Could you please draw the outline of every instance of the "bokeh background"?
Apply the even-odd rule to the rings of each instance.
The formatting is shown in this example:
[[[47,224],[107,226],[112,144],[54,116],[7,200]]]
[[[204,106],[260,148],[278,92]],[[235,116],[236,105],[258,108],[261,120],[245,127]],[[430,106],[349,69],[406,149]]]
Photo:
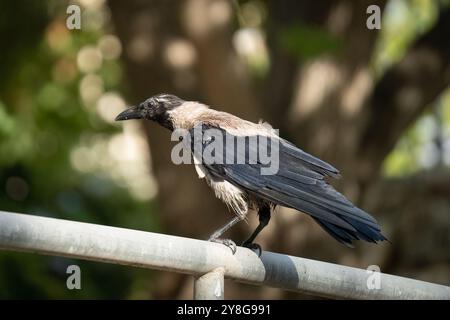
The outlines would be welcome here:
[[[341,170],[344,178],[334,184],[337,188],[380,221],[385,234],[393,242],[376,245],[359,242],[353,251],[337,243],[305,215],[279,208],[257,242],[268,250],[363,268],[375,264],[384,272],[450,285],[450,2],[435,0],[236,1],[228,0],[128,0],[28,1],[0,1],[0,210],[19,212],[204,239],[231,216],[225,206],[212,195],[190,166],[174,166],[170,160],[170,137],[168,132],[154,124],[137,121],[114,123],[113,119],[124,107],[161,92],[174,93],[186,99],[198,100],[253,121],[264,119],[280,130],[281,134],[305,150],[328,161]],[[192,279],[183,275],[53,257],[1,251],[0,256],[0,298],[116,298],[133,299],[192,298]],[[226,298],[312,298],[275,289],[242,285],[227,281]],[[66,267],[77,263],[82,269],[82,290],[66,290]],[[81,30],[69,30],[66,26],[68,4],[78,4],[82,10]],[[382,30],[367,30],[367,6],[377,4],[382,10]],[[257,216],[251,212],[249,224],[241,223],[228,235],[239,242],[257,225]]]

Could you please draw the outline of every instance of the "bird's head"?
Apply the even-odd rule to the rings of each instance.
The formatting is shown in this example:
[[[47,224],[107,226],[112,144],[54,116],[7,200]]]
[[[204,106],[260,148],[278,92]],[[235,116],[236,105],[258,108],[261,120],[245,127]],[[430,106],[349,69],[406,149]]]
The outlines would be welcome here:
[[[174,95],[168,94],[159,94],[149,98],[135,106],[130,107],[119,114],[114,120],[119,121],[134,119],[144,119],[151,120],[155,121],[168,128],[171,129],[172,125],[170,121],[170,112],[184,103],[185,101],[178,97]]]

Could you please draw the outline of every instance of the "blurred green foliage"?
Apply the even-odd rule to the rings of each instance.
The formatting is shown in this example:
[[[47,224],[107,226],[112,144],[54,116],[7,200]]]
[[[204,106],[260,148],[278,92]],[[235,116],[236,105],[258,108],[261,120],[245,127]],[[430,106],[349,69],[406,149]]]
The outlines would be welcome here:
[[[407,131],[398,142],[394,149],[384,161],[384,175],[389,176],[402,176],[412,174],[425,169],[429,169],[442,164],[450,165],[450,117],[445,115],[450,114],[450,90],[446,90],[436,102],[434,106],[430,106],[430,110],[419,118]],[[379,76],[390,66],[402,58],[408,48],[416,38],[431,28],[437,17],[439,6],[446,6],[450,5],[448,0],[437,1],[433,0],[390,0],[387,5],[383,18],[380,36],[373,58],[374,75]],[[436,141],[440,138],[444,142],[442,146],[437,146]]]
[[[0,3],[0,34],[2,41],[0,76],[0,210],[26,213],[145,230],[157,230],[157,222],[152,214],[155,210],[153,203],[134,198],[125,186],[118,183],[106,172],[82,172],[76,169],[71,161],[71,154],[81,141],[90,137],[109,137],[120,132],[122,127],[110,125],[99,116],[94,106],[87,105],[80,97],[80,82],[84,75],[77,69],[77,52],[86,45],[96,45],[101,36],[109,32],[107,26],[70,31],[65,28],[65,9],[68,3],[56,1],[5,1]],[[0,298],[149,298],[151,272],[134,268],[19,253],[9,253],[0,251]],[[96,73],[102,80],[105,91],[118,90],[121,79],[121,67],[118,60],[107,60]],[[66,267],[71,264],[78,264],[82,271],[82,290],[67,290],[66,285]]]
[[[307,60],[318,56],[322,54],[334,54],[338,53],[340,48],[338,40],[336,39],[328,32],[323,28],[307,25],[296,24],[284,30],[283,30],[279,36],[280,45],[296,57],[302,60]]]
[[[432,0],[390,0],[387,4],[382,21],[382,27],[376,49],[373,58],[373,62],[376,75],[380,75],[391,65],[401,59],[408,48],[417,37],[427,31],[436,20],[439,8],[440,1]]]

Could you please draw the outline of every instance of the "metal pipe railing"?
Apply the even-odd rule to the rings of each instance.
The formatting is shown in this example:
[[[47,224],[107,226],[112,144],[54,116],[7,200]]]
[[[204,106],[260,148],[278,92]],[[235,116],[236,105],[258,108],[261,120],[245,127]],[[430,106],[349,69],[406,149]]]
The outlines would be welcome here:
[[[367,281],[370,274],[365,270],[264,251],[260,257],[251,250],[239,247],[234,255],[225,246],[211,242],[134,230],[28,215],[4,212],[0,212],[0,248],[11,250],[22,251],[134,266],[189,274],[196,277],[194,294],[197,299],[223,299],[223,278],[256,285],[265,285],[320,296],[335,298],[374,299],[450,299],[450,287],[386,274],[380,273],[380,289],[369,289]]]
[[[222,266],[209,272],[199,277],[196,277],[194,281],[194,299],[199,300],[224,300],[224,278],[225,270]]]

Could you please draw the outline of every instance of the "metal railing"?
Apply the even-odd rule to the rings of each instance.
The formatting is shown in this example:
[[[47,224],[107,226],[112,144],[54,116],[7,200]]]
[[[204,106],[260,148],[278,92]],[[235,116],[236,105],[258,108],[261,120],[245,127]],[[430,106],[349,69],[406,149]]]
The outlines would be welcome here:
[[[41,254],[60,256],[176,272],[193,275],[195,279],[194,284],[194,299],[224,299],[224,278],[255,285],[264,285],[319,296],[333,298],[372,299],[450,299],[450,287],[386,274],[380,273],[380,289],[368,289],[367,280],[371,274],[366,270],[263,251],[261,257],[251,250],[239,247],[234,255],[225,246],[205,241],[127,229],[37,216],[4,212],[0,212],[0,249],[31,252]]]

